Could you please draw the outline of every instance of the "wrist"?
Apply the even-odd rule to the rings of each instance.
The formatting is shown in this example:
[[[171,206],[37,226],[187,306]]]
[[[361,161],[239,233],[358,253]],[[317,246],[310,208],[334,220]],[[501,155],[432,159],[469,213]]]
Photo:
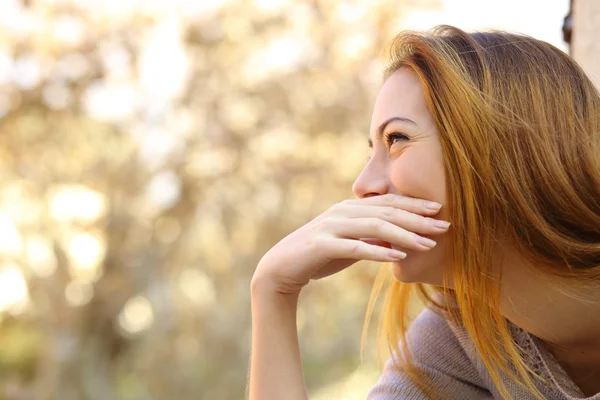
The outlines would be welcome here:
[[[283,286],[267,277],[263,277],[253,276],[250,287],[251,300],[252,304],[266,302],[272,304],[287,304],[285,305],[297,304],[300,292],[300,290],[292,291],[286,290]]]
[[[290,283],[281,282],[281,279],[276,278],[273,274],[265,271],[259,271],[257,270],[252,278],[250,286],[252,296],[256,295],[263,296],[273,296],[294,297],[298,297],[301,290],[306,284]]]

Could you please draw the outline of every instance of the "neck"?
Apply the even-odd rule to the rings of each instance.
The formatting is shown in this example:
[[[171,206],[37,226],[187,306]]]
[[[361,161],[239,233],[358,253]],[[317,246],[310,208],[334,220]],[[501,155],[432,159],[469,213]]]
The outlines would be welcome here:
[[[562,284],[544,276],[529,265],[513,256],[507,257],[502,267],[502,311],[505,317],[518,326],[543,340],[557,359],[576,365],[600,365],[600,284],[596,287],[576,288]]]

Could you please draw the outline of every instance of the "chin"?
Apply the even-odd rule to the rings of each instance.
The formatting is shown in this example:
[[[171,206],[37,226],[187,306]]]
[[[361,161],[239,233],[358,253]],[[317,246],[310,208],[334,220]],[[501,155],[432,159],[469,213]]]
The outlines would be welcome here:
[[[441,263],[432,259],[431,254],[409,251],[407,251],[407,257],[403,260],[392,262],[392,274],[397,281],[404,283],[418,283],[429,284],[439,286],[443,283]]]

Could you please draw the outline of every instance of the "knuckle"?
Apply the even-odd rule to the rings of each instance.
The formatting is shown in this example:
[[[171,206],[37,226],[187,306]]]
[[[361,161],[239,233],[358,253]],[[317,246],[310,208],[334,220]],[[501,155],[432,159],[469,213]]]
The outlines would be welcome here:
[[[316,254],[321,254],[326,251],[327,246],[326,242],[322,236],[318,236],[311,240],[307,243],[308,246],[310,251],[315,253]]]
[[[337,207],[338,209],[338,204],[334,204],[326,210],[321,214],[321,217],[326,217],[336,213]]]
[[[382,212],[382,217],[386,219],[390,219],[397,215],[397,210],[391,207],[385,207]]]
[[[397,204],[397,200],[399,196],[394,194],[388,193],[389,194],[385,194],[382,199],[383,200],[388,204],[393,205]]]
[[[407,198],[405,196],[397,195],[395,199],[394,200],[393,204],[395,208],[402,210],[408,206]]]
[[[370,227],[371,228],[375,230],[382,230],[385,226],[387,223],[386,221],[379,219],[370,219],[368,223]]]
[[[317,227],[317,231],[321,232],[326,231],[331,228],[332,222],[331,218],[324,218],[318,222]]]
[[[353,244],[350,249],[350,254],[352,255],[356,255],[360,253],[361,247],[362,247],[360,242],[356,242],[358,243]]]
[[[358,205],[362,205],[363,204],[359,201],[361,200],[345,200],[336,204],[338,209],[345,210],[355,207]]]
[[[331,206],[331,210],[333,214],[339,214],[343,212],[347,209],[348,209],[351,204],[352,203],[347,202],[348,200],[338,203],[336,203],[332,208]]]
[[[330,235],[341,229],[344,218],[339,218],[331,216],[324,218],[318,222],[316,230],[321,233],[328,235]]]

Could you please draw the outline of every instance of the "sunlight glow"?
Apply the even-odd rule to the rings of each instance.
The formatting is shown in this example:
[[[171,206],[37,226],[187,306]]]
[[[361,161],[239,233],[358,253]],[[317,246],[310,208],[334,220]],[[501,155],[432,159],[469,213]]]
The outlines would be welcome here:
[[[27,305],[29,300],[27,285],[18,265],[14,263],[6,263],[0,266],[0,312],[5,312],[18,313],[22,312]]]
[[[59,221],[80,220],[89,222],[97,219],[104,215],[106,211],[106,198],[102,193],[92,190],[82,185],[62,185],[57,187],[50,197],[50,214],[52,218]]]
[[[291,0],[252,0],[252,2],[257,9],[263,13],[267,14],[268,13],[275,13],[281,11],[291,4]]]
[[[84,32],[86,31],[86,27],[82,20],[80,19],[68,16],[59,16],[54,24],[54,37],[65,44],[75,45],[81,42],[84,36]]]
[[[209,277],[202,271],[196,268],[190,268],[183,269],[179,277],[179,287],[184,296],[201,309],[209,309],[216,301],[216,291],[214,285]]]
[[[12,56],[5,51],[0,48],[0,84],[4,85],[9,83],[12,71],[13,65],[13,61]]]
[[[189,65],[189,61],[184,49],[181,37],[180,25],[176,19],[170,18],[159,23],[145,43],[141,56],[139,67],[140,79],[142,85],[151,97],[163,99],[178,95],[185,86]]]
[[[303,35],[287,34],[288,35],[278,36],[270,41],[261,49],[257,49],[246,61],[242,66],[241,72],[244,80],[248,85],[252,85],[266,79],[274,74],[280,74],[292,71],[301,64],[306,63],[310,63],[316,54],[316,48],[309,38]]]
[[[91,117],[102,121],[111,122],[120,122],[132,116],[136,107],[137,97],[137,93],[134,87],[131,83],[115,83],[97,82],[89,85],[83,96],[83,100],[86,111]]]
[[[341,53],[348,59],[358,59],[369,50],[373,43],[373,41],[368,32],[363,31],[349,36],[345,38],[341,43],[340,48]]]
[[[118,318],[120,326],[129,333],[136,334],[148,329],[152,324],[154,319],[154,315],[152,307],[148,299],[143,296],[135,296],[128,300]]]
[[[349,24],[357,23],[362,20],[367,16],[368,8],[367,2],[353,1],[341,1],[337,6],[335,10],[337,18],[344,23]]]
[[[71,92],[66,84],[59,83],[50,83],[44,87],[42,96],[45,104],[47,104],[50,108],[55,109],[63,109],[70,105],[72,99]]]
[[[41,81],[41,65],[37,56],[32,54],[28,54],[16,59],[13,65],[12,76],[14,82],[21,88],[26,90],[34,87]]]
[[[146,195],[157,206],[162,209],[167,209],[173,206],[179,201],[181,194],[181,180],[174,172],[169,170],[170,171],[163,171],[155,175],[146,188]]]
[[[23,241],[20,233],[17,227],[12,219],[7,215],[3,213],[0,213],[0,254],[14,255],[18,255],[21,250],[23,245]]]
[[[65,297],[67,301],[71,306],[76,307],[84,305],[88,303],[92,299],[93,295],[93,286],[89,283],[84,283],[76,281],[71,281],[65,289]]]
[[[28,266],[34,275],[41,277],[47,277],[51,275],[56,271],[57,263],[50,241],[40,236],[32,236],[27,238],[25,249],[25,256]]]
[[[73,235],[68,242],[68,250],[71,261],[71,273],[74,278],[83,282],[92,282],[99,278],[101,274],[100,266],[104,256],[105,250],[105,245],[101,239],[97,236],[89,233],[78,233]]]

